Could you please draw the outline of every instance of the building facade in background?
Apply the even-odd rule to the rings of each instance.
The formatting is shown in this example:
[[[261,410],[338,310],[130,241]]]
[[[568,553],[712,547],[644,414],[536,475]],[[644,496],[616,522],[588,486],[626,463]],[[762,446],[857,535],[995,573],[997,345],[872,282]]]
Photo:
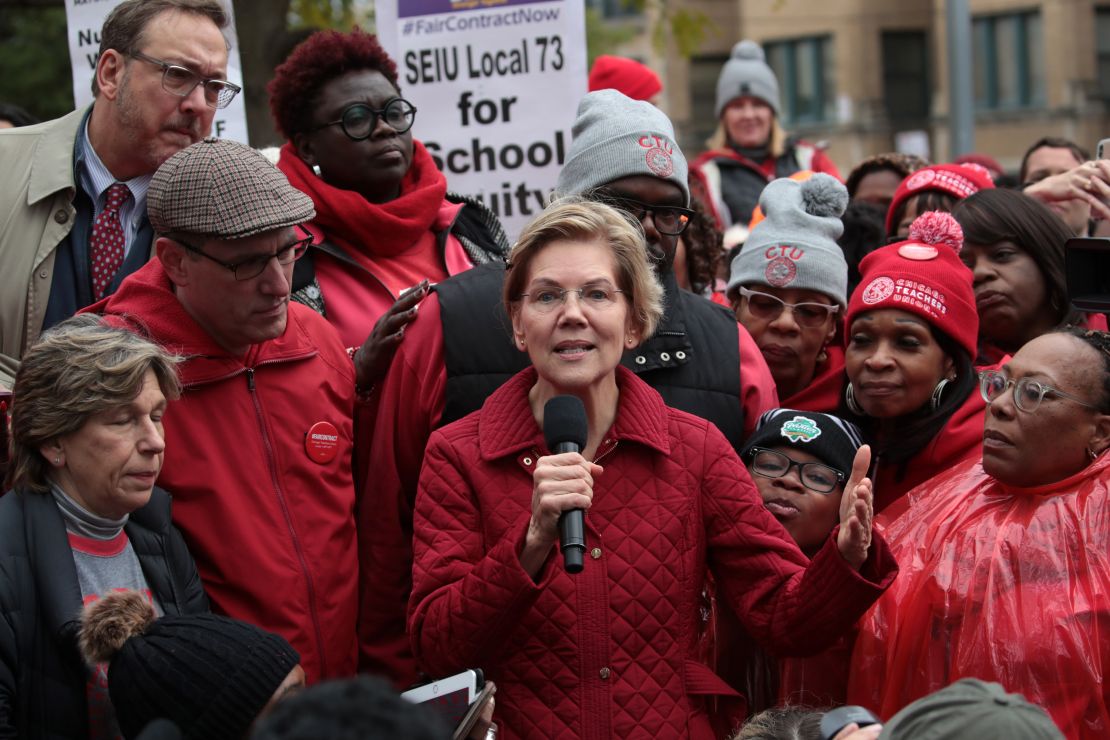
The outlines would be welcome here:
[[[827,142],[829,154],[843,172],[868,155],[899,149],[924,154],[936,162],[954,157],[949,147],[945,0],[936,0],[720,0],[670,0],[670,4],[704,13],[709,20],[703,45],[690,59],[652,48],[649,31],[655,17],[630,17],[620,0],[590,0],[610,23],[636,23],[644,30],[620,51],[652,66],[664,80],[664,106],[677,126],[681,144],[691,158],[703,149],[717,122],[713,117],[716,78],[734,42],[747,37],[760,42],[779,79],[785,129],[812,142]],[[1098,140],[1110,135],[1110,2],[1103,0],[971,0],[973,68],[960,73],[972,76],[976,102],[975,150],[996,157],[1007,170],[1016,171],[1026,147],[1043,135],[1072,138],[1093,153]]]

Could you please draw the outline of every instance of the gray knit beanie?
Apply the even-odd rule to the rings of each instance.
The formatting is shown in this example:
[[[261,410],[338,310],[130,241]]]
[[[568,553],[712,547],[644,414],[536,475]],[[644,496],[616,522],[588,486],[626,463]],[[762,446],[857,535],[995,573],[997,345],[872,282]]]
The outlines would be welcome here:
[[[572,130],[573,139],[566,162],[558,178],[555,193],[560,196],[585,194],[618,179],[630,176],[647,175],[672,182],[683,191],[685,202],[689,204],[688,165],[675,140],[674,129],[668,117],[655,106],[643,101],[634,101],[616,90],[606,89],[587,94],[580,102]]]
[[[819,173],[802,182],[787,178],[774,179],[762,192],[759,203],[766,217],[753,228],[740,253],[733,259],[727,292],[730,296],[742,285],[759,284],[782,288],[811,290],[827,295],[842,307],[846,307],[848,266],[837,240],[843,232],[841,217],[848,203],[847,189],[831,175]]]
[[[749,96],[761,99],[771,107],[776,118],[780,118],[780,102],[778,81],[773,71],[766,63],[763,48],[753,40],[742,40],[733,47],[729,59],[722,68],[717,84],[715,115],[719,119],[723,110],[729,102],[738,97]]]

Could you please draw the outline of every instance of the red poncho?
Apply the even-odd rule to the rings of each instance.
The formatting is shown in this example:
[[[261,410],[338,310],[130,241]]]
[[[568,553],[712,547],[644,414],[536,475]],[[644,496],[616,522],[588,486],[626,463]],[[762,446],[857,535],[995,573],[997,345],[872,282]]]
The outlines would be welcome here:
[[[1110,689],[1104,683],[1104,669],[1110,665],[1110,457],[1104,455],[1081,472],[1055,484],[1032,488],[1010,488],[984,473],[981,462],[966,462],[910,493],[909,509],[883,531],[902,569],[898,579],[864,619],[853,657],[848,703],[865,705],[886,719],[911,702],[965,676],[994,681],[1044,707],[1070,739],[1110,737]]]

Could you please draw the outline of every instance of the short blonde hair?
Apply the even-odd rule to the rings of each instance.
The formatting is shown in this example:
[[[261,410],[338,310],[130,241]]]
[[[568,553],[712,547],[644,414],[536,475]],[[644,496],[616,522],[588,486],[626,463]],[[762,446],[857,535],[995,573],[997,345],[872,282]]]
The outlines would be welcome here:
[[[170,355],[157,345],[127,330],[104,324],[98,315],[80,315],[62,322],[40,336],[39,341],[24,356],[14,381],[11,417],[10,463],[4,487],[8,489],[17,487],[41,493],[49,490],[47,475],[49,467],[39,450],[42,446],[80,429],[92,415],[130,402],[140,394],[147,370],[153,370],[163,394],[170,400],[180,397],[181,387],[176,368],[179,358]]]
[[[642,342],[654,333],[663,314],[663,290],[648,258],[643,228],[629,216],[609,205],[576,197],[568,197],[554,201],[524,229],[511,251],[509,258],[510,266],[504,284],[503,299],[507,313],[511,316],[526,285],[531,262],[540,251],[552,242],[561,240],[581,242],[600,241],[608,245],[616,261],[618,286],[625,294],[631,305],[631,318]]]

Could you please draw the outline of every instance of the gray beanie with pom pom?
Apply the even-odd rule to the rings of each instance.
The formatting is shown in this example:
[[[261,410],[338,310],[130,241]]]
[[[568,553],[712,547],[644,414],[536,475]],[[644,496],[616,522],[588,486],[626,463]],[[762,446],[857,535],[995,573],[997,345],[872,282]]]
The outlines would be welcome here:
[[[718,79],[715,112],[718,119],[729,102],[738,97],[749,96],[761,99],[773,109],[776,118],[780,118],[780,101],[778,81],[772,69],[767,65],[762,47],[753,40],[743,40],[733,46],[729,59],[722,69]]]
[[[787,178],[775,179],[762,192],[759,202],[766,218],[753,228],[741,251],[733,260],[727,292],[732,297],[740,286],[763,285],[786,289],[806,289],[825,294],[843,308],[847,301],[847,264],[837,240],[843,232],[841,217],[848,203],[847,189],[831,175],[819,173],[802,182]]]

